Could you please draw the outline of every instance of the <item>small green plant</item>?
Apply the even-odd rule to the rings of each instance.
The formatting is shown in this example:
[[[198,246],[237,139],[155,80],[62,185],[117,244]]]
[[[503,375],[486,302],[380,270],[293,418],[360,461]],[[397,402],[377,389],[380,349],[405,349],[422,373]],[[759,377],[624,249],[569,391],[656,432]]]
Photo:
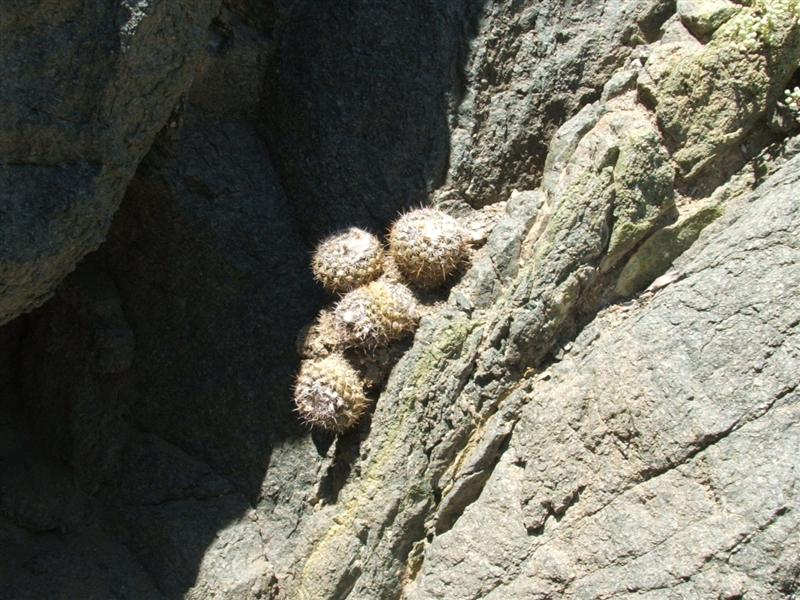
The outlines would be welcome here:
[[[735,21],[733,32],[738,42],[738,47],[741,52],[756,52],[761,50],[763,46],[773,45],[778,41],[777,32],[781,29],[795,24],[800,14],[800,0],[754,0],[746,3],[746,7]]]
[[[443,284],[455,272],[466,257],[467,247],[464,231],[456,219],[441,210],[424,208],[406,213],[392,225],[389,235],[389,252],[397,267],[409,281],[423,288],[435,288]]]
[[[794,87],[796,88],[786,90],[783,102],[781,104],[788,109],[796,121],[800,122],[800,87]]]
[[[312,270],[316,279],[331,293],[343,293],[374,280],[380,276],[383,266],[383,248],[377,237],[361,229],[355,227],[333,235],[322,242],[315,251],[312,260]]]
[[[303,421],[312,426],[338,433],[348,430],[356,424],[368,406],[368,401],[364,393],[363,383],[357,371],[339,354],[333,354],[328,357],[303,361],[294,387],[294,398],[296,409]]]

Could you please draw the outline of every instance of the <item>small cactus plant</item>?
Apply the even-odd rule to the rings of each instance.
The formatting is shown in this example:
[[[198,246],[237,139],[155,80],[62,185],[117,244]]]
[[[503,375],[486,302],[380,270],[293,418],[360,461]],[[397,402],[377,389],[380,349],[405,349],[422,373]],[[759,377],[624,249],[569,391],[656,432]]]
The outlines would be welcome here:
[[[393,344],[416,330],[420,318],[429,308],[425,294],[417,298],[420,288],[431,290],[442,285],[465,261],[469,246],[474,241],[454,218],[439,210],[426,208],[410,212],[397,220],[389,232],[389,252],[385,252],[379,239],[365,231],[353,227],[328,238],[317,247],[312,260],[312,269],[315,277],[328,291],[342,295],[333,307],[322,310],[315,321],[298,333],[297,350],[302,359],[294,390],[296,409],[304,421],[312,426],[339,433],[356,425],[368,406],[365,390],[377,390],[404,350],[401,344]],[[414,293],[406,284],[414,286]]]
[[[343,344],[347,346],[365,349],[373,349],[402,338],[415,330],[419,319],[419,312],[416,300],[410,290],[402,284],[389,282],[384,280],[378,280],[348,293],[337,303],[333,310],[333,323]]]
[[[304,359],[317,358],[323,358],[343,349],[338,330],[335,325],[332,310],[324,309],[319,314],[315,321],[304,327],[299,333],[296,340],[296,348],[299,356]]]
[[[382,273],[383,255],[383,248],[377,237],[361,229],[353,227],[345,231],[329,237],[319,245],[312,258],[312,270],[315,277],[325,289],[332,293],[344,293],[376,279]]]
[[[409,212],[396,221],[390,230],[389,239],[390,254],[397,267],[409,281],[423,288],[434,288],[440,286],[454,273],[465,258],[467,246],[463,229],[456,219],[442,211],[430,208],[423,208]]]
[[[368,406],[368,401],[365,395],[361,378],[344,357],[338,354],[332,354],[328,357],[303,361],[295,384],[294,399],[297,411],[305,422],[311,426],[338,433],[348,430],[356,424]]]

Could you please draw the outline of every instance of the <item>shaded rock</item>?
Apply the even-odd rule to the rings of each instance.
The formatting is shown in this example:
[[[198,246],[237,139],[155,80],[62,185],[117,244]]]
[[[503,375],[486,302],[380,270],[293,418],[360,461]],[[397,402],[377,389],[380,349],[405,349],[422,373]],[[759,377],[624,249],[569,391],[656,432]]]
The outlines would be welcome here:
[[[0,413],[0,598],[36,598],[105,600],[111,598],[134,600],[141,598],[164,599],[157,586],[126,547],[115,538],[108,525],[96,511],[96,505],[89,496],[75,486],[69,469],[46,458],[38,447],[37,441],[27,432],[23,418],[12,412],[3,409]]]
[[[263,597],[269,590],[274,575],[265,557],[258,516],[249,509],[249,504],[230,482],[215,474],[211,468],[151,435],[135,434],[124,450],[117,476],[101,493],[106,512],[113,520],[115,533],[121,538],[169,598],[203,599],[221,596],[249,600]]]
[[[425,203],[429,190],[443,177],[448,157],[448,106],[463,43],[462,26],[477,1],[414,2],[410,5],[384,0],[370,2],[348,1],[326,4],[304,1],[294,2],[277,34],[276,61],[266,80],[262,125],[279,177],[311,243],[336,230],[353,225],[380,232],[404,209]]]
[[[321,302],[321,294],[313,282],[308,265],[308,250],[295,229],[282,190],[276,182],[267,151],[246,123],[212,116],[190,109],[185,116],[185,129],[172,155],[153,154],[132,184],[105,249],[113,276],[120,284],[122,303],[137,340],[137,356],[128,385],[122,393],[138,422],[219,469],[251,493],[258,489],[273,441],[301,430],[291,413],[290,390],[297,361],[293,341],[297,331],[309,320]]]
[[[25,409],[34,429],[42,438],[44,448],[74,467],[76,476],[88,490],[94,491],[104,479],[112,475],[119,450],[126,441],[128,406],[120,397],[120,388],[133,359],[135,340],[123,312],[116,287],[98,257],[92,254],[59,286],[55,299],[37,312],[29,321],[30,325],[25,337],[22,367],[19,384],[25,400]]]
[[[77,0],[66,1],[39,0],[7,4],[0,27],[0,64],[4,79],[0,99],[0,205],[4,214],[0,236],[0,324],[43,303],[82,256],[97,248],[103,240],[128,183],[136,167],[190,83],[207,26],[220,5],[219,0],[154,2],[119,1],[89,8]]]

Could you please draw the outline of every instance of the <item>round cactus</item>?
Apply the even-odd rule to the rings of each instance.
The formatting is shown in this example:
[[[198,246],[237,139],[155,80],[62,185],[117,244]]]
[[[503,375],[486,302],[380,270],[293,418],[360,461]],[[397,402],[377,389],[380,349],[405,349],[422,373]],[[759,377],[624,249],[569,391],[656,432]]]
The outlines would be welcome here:
[[[409,212],[396,221],[390,230],[389,239],[390,254],[399,269],[407,279],[423,288],[435,288],[442,284],[454,273],[465,257],[467,246],[463,229],[455,218],[437,209],[425,208]]]
[[[402,284],[379,280],[347,293],[335,306],[333,312],[333,323],[339,333],[339,339],[347,346],[368,349],[376,348],[403,337],[415,330],[419,319],[419,312],[416,300],[410,290]]]
[[[302,361],[294,390],[294,399],[297,411],[305,422],[312,426],[339,433],[351,428],[356,424],[367,407],[368,401],[364,393],[363,384],[358,374],[340,354],[333,354],[325,358]]]
[[[298,355],[303,359],[322,358],[341,350],[342,346],[339,332],[334,323],[332,311],[324,308],[319,314],[315,321],[307,325],[300,330],[296,339],[296,347]]]
[[[318,246],[312,258],[312,270],[315,277],[327,290],[333,293],[343,293],[376,279],[382,273],[383,253],[382,245],[377,237],[363,230],[353,227],[345,231],[329,237]]]

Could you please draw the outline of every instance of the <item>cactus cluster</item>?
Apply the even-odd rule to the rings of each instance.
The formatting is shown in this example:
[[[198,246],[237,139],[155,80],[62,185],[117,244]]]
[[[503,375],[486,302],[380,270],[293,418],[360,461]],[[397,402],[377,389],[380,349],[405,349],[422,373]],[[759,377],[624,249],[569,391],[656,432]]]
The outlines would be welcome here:
[[[458,221],[442,211],[425,208],[406,213],[395,222],[388,235],[389,247],[387,253],[377,237],[363,230],[352,228],[323,240],[312,257],[312,269],[315,277],[325,289],[341,296],[332,308],[323,310],[314,324],[303,330],[298,339],[298,350],[303,358],[294,390],[296,409],[306,423],[338,434],[354,426],[368,406],[364,381],[372,381],[377,355],[396,360],[400,355],[390,349],[399,341],[415,332],[421,313],[421,304],[409,286],[425,290],[440,287],[464,263],[467,250],[466,237]]]

